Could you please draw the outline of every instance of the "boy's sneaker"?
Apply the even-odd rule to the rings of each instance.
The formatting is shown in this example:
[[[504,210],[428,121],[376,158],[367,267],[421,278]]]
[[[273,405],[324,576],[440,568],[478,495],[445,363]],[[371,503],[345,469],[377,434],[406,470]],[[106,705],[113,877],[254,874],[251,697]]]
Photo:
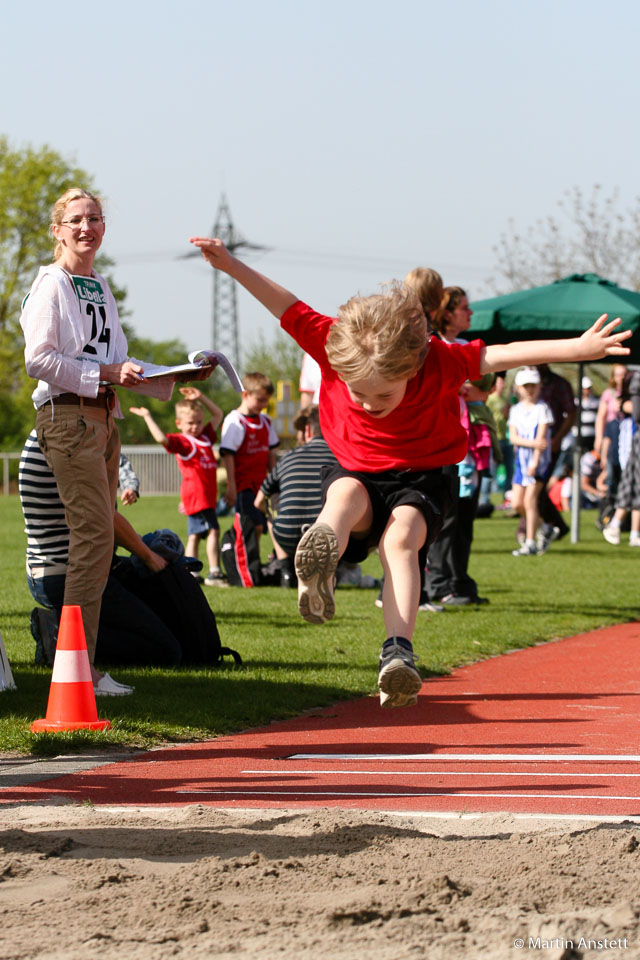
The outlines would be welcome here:
[[[226,576],[220,571],[210,571],[208,575],[204,580],[204,584],[207,586],[211,586],[228,587],[228,582]]]
[[[298,578],[298,606],[301,616],[310,623],[323,623],[332,618],[335,612],[335,604],[333,595],[335,574],[339,559],[337,538],[332,528],[326,523],[316,522],[304,533],[298,545],[295,556],[295,571]]]
[[[429,601],[425,601],[419,605],[418,610],[424,612],[444,612],[445,608],[443,605],[434,603]]]
[[[630,536],[629,542],[629,546],[632,547],[640,547],[640,536]]]
[[[525,542],[519,549],[511,551],[513,556],[538,556],[538,547],[534,544],[528,544]]]
[[[620,528],[609,525],[604,527],[602,531],[603,536],[607,542],[613,545],[620,545]]]
[[[378,683],[381,707],[386,708],[409,706],[417,705],[417,697],[422,685],[422,678],[415,665],[418,658],[412,651],[402,646],[394,639],[394,643],[386,643],[380,655]]]

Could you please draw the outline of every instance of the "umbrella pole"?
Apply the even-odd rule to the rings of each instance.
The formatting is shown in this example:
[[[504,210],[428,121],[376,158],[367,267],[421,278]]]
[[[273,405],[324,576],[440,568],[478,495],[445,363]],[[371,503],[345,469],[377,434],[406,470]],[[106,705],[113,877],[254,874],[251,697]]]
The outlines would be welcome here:
[[[577,435],[573,453],[572,499],[571,506],[571,522],[570,537],[571,543],[578,543],[580,538],[580,520],[581,486],[580,466],[581,456],[581,430],[582,408],[582,392],[583,364],[581,361],[578,365],[578,383],[577,396],[578,400],[577,411]]]

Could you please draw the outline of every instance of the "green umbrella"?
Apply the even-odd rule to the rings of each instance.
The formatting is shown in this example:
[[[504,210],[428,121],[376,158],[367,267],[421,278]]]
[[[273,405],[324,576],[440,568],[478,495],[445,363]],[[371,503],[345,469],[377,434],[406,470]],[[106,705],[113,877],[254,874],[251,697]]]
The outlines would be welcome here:
[[[546,339],[560,339],[578,335],[586,329],[602,314],[607,313],[610,319],[620,317],[622,321],[621,329],[631,329],[635,335],[623,345],[630,347],[630,355],[618,358],[619,362],[640,364],[640,293],[622,288],[592,273],[568,276],[551,284],[471,303],[473,314],[469,334],[484,341],[487,345],[515,341]],[[575,451],[571,541],[579,541],[579,498],[580,456]],[[583,364],[579,364],[578,384],[581,380]],[[616,358],[608,357],[606,362],[613,362]]]
[[[624,344],[632,349],[630,355],[619,360],[626,363],[640,363],[640,293],[622,288],[592,273],[572,275],[548,285],[471,303],[473,313],[470,334],[483,340],[488,344],[525,340],[566,338],[581,333],[603,313],[607,313],[611,319],[618,317],[622,319],[621,329],[632,329],[636,335]]]

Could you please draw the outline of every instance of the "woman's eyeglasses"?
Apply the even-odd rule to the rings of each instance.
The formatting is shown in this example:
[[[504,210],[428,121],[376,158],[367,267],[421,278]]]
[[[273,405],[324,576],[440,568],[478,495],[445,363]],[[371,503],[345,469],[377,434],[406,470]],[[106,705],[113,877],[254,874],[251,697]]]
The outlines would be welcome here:
[[[91,215],[82,217],[78,216],[72,217],[65,221],[61,221],[61,225],[69,225],[75,227],[80,226],[85,221],[91,228],[105,223],[105,216]]]

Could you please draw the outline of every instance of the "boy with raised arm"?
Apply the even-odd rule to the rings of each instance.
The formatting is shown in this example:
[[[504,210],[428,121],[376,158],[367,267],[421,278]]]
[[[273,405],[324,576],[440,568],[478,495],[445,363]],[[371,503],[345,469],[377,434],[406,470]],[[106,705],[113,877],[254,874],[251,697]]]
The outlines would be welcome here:
[[[382,707],[415,705],[422,682],[411,643],[420,595],[419,549],[436,537],[448,504],[441,467],[464,459],[468,440],[459,418],[458,391],[462,383],[499,370],[542,362],[577,362],[630,353],[621,343],[631,331],[613,332],[621,321],[608,322],[604,314],[580,337],[567,340],[525,342],[486,347],[481,341],[449,345],[429,336],[424,313],[414,292],[403,284],[393,284],[387,292],[369,297],[354,297],[339,309],[337,319],[319,315],[289,292],[231,255],[220,240],[195,237],[190,238],[210,264],[238,281],[280,320],[282,327],[321,365],[320,416],[323,433],[339,465],[322,473],[326,500],[318,519],[302,537],[295,557],[301,615],[310,622],[323,623],[334,615],[333,580],[339,557],[358,563],[377,544],[384,572],[383,606],[386,634],[380,658],[378,683]]]
[[[217,492],[217,461],[214,448],[217,437],[217,430],[223,418],[222,410],[208,397],[195,387],[180,387],[182,398],[175,404],[176,424],[180,433],[166,434],[156,422],[146,407],[131,407],[130,412],[143,418],[153,438],[169,452],[175,454],[182,477],[180,496],[188,522],[188,538],[184,554],[188,557],[198,558],[200,540],[205,540],[209,571],[203,582],[208,586],[227,586],[220,565],[220,532],[216,514]],[[205,425],[203,407],[207,410],[210,418]]]

